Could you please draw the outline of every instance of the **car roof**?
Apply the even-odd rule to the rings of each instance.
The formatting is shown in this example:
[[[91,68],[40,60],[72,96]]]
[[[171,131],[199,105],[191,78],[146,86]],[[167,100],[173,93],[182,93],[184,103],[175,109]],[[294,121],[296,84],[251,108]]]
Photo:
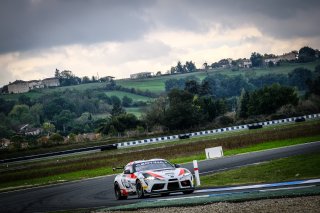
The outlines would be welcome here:
[[[159,159],[161,158],[157,159],[153,159],[145,160],[140,160],[129,162],[126,166],[135,164],[144,162],[155,161],[168,161],[164,159]]]

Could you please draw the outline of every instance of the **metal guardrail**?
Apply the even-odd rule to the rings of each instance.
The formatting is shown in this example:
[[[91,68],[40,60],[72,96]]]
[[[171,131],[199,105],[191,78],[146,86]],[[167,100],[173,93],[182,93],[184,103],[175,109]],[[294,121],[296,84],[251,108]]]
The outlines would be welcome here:
[[[106,145],[89,147],[76,149],[68,150],[63,151],[46,153],[42,154],[32,155],[20,157],[6,159],[0,160],[0,163],[9,163],[21,161],[36,159],[48,157],[64,155],[68,154],[79,153],[84,152],[97,150],[98,151],[102,151],[106,150],[117,149],[117,144],[109,144],[111,145]]]

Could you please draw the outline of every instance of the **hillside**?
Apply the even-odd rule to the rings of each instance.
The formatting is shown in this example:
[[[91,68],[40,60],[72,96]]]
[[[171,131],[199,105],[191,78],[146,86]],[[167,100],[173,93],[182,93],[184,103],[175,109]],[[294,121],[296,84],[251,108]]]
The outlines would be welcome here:
[[[244,70],[234,71],[230,69],[223,69],[207,70],[207,73],[203,71],[191,73],[170,75],[166,75],[162,76],[144,79],[121,79],[114,81],[119,85],[126,88],[133,88],[144,91],[148,90],[153,93],[160,94],[165,92],[165,82],[170,79],[180,79],[192,76],[196,77],[202,80],[208,75],[221,74],[229,76],[243,75],[247,75],[246,73],[254,71],[254,77],[269,74],[287,74],[291,71],[296,68],[302,67],[310,70],[314,70],[314,69],[320,62],[318,59],[317,61],[308,63],[286,63],[276,67],[271,68],[267,68]],[[99,89],[104,87],[106,83],[90,83],[78,85],[61,87],[31,91],[24,94],[32,99],[37,98],[43,95],[57,91],[72,90],[84,91],[88,89]],[[9,94],[5,95],[0,95],[7,100],[17,100],[20,94]],[[123,93],[113,93],[112,95],[120,96],[118,97],[121,98],[124,96]],[[149,98],[145,97],[146,98],[142,98],[144,101]],[[131,98],[137,98],[135,95]]]
[[[143,90],[147,89],[158,94],[165,91],[165,81],[173,78],[178,79],[194,76],[202,80],[208,75],[221,74],[229,76],[241,75],[245,75],[249,71],[255,71],[256,76],[259,76],[269,74],[287,74],[291,71],[296,68],[302,67],[310,70],[314,70],[315,66],[319,64],[320,62],[316,61],[317,62],[305,63],[289,63],[283,64],[278,67],[269,68],[253,69],[247,70],[233,71],[229,69],[207,70],[207,73],[203,71],[201,72],[190,73],[174,75],[170,75],[158,77],[147,79],[133,80],[129,79],[123,80],[116,80],[117,84],[126,87],[138,89]]]

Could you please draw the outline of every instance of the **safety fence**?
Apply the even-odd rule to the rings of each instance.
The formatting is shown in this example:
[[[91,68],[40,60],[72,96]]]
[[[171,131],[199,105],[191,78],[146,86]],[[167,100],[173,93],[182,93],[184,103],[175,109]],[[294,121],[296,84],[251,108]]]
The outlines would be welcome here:
[[[189,133],[183,134],[183,136],[194,137],[220,133],[225,132],[235,131],[247,129],[250,129],[251,127],[276,125],[281,124],[293,122],[306,120],[309,119],[315,119],[320,118],[320,112],[319,114],[315,114],[307,115],[296,117],[281,119],[269,121],[260,122],[249,124],[240,125],[210,130],[207,130]],[[137,140],[133,141],[125,142],[118,143],[117,146],[119,148],[125,148],[135,146],[148,144],[160,142],[166,142],[173,141],[179,139],[179,136],[181,139],[181,135],[172,135],[170,136],[164,136],[146,139]]]

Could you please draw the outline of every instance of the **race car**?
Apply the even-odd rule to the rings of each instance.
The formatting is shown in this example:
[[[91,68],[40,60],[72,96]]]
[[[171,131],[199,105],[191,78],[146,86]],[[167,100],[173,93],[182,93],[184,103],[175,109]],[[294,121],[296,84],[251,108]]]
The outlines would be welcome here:
[[[158,194],[164,196],[168,195],[173,192],[183,192],[184,194],[188,194],[193,193],[194,189],[194,183],[193,176],[189,170],[185,168],[180,168],[180,166],[176,164],[172,164],[164,159],[152,159],[150,160],[141,160],[128,163],[123,169],[124,169],[123,173],[119,174],[115,177],[114,184],[115,197],[119,200],[126,199],[130,195],[138,195],[138,198],[143,198],[147,196]]]

